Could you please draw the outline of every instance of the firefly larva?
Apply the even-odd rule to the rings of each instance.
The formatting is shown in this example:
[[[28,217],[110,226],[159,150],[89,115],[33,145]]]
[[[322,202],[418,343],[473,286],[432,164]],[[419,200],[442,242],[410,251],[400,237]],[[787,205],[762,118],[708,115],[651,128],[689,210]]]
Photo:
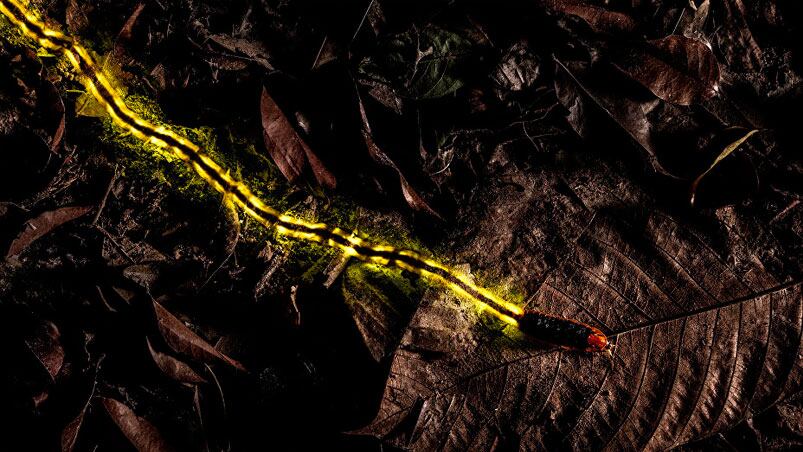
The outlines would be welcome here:
[[[321,243],[342,250],[345,254],[368,262],[405,269],[441,283],[461,295],[479,304],[488,312],[537,339],[567,348],[594,352],[608,350],[610,346],[605,335],[598,329],[582,323],[537,312],[527,312],[515,304],[505,301],[486,289],[478,286],[466,276],[418,253],[368,241],[342,229],[321,223],[313,223],[281,213],[266,204],[252,193],[248,186],[233,177],[192,142],[163,126],[151,123],[132,111],[87,50],[74,38],[50,28],[31,11],[15,0],[0,0],[0,12],[27,36],[48,50],[64,53],[88,90],[107,111],[114,123],[138,138],[159,148],[167,150],[193,168],[196,173],[250,216],[267,227],[275,227],[279,234],[298,239]]]

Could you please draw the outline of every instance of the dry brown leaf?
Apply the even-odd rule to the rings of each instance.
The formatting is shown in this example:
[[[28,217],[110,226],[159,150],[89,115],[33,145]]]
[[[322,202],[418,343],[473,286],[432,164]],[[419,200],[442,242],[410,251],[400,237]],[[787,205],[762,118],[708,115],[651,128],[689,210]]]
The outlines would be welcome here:
[[[78,435],[83,424],[85,414],[85,410],[82,410],[78,416],[65,426],[60,437],[60,443],[62,452],[72,452],[76,445],[78,439]]]
[[[658,97],[666,101],[680,105],[687,105],[707,99],[715,95],[719,88],[720,70],[715,57],[710,47],[701,41],[683,36],[674,35],[661,39],[648,41],[646,45],[635,47],[619,52],[613,63],[626,74],[647,88]]]
[[[252,61],[269,70],[274,70],[270,60],[270,53],[263,43],[255,40],[226,35],[220,34],[209,35],[210,40],[228,51],[238,55],[243,55]]]
[[[315,178],[320,185],[326,188],[332,189],[336,187],[336,178],[326,167],[318,157],[299,136],[286,117],[264,87],[261,98],[261,114],[263,130],[263,136],[266,148],[284,176],[291,182],[295,182],[303,173],[308,165]]]
[[[138,416],[126,405],[116,400],[109,398],[102,398],[102,403],[108,414],[133,446],[140,452],[155,452],[168,451],[172,450],[160,433],[152,424],[143,418]]]
[[[556,90],[560,101],[570,111],[569,122],[581,136],[588,130],[588,109],[587,100],[592,101],[602,112],[613,120],[635,141],[644,149],[647,158],[653,169],[658,173],[674,177],[661,163],[658,159],[652,132],[652,127],[647,117],[647,112],[652,107],[648,103],[636,100],[610,89],[610,81],[605,74],[578,63],[565,64],[557,60],[558,67],[555,77]]]
[[[800,354],[803,328],[803,282],[794,251],[775,241],[771,226],[751,208],[729,207],[707,217],[704,230],[694,218],[676,218],[621,170],[592,158],[587,166],[572,168],[560,163],[528,171],[501,164],[488,178],[516,182],[516,189],[497,183],[477,194],[482,204],[474,208],[483,215],[468,231],[447,244],[476,268],[511,277],[511,285],[527,292],[528,307],[598,325],[617,339],[613,357],[566,352],[526,340],[514,330],[477,313],[477,308],[444,291],[434,290],[423,300],[396,348],[378,415],[362,432],[378,436],[389,444],[407,450],[667,450],[727,430],[764,409],[799,392],[803,379],[803,361]],[[375,318],[384,323],[362,334],[394,335],[398,319]]]
[[[195,372],[188,364],[181,361],[176,358],[158,351],[153,348],[150,340],[146,339],[149,351],[157,367],[167,376],[177,381],[184,383],[193,384],[206,383],[206,380]]]
[[[80,207],[65,207],[46,212],[27,222],[23,230],[12,243],[6,255],[6,259],[18,255],[22,252],[36,240],[46,235],[56,228],[66,223],[74,220],[88,213],[93,208],[88,206]]]
[[[577,1],[559,0],[546,0],[548,6],[558,11],[578,17],[587,23],[595,32],[611,34],[624,33],[631,33],[637,29],[637,23],[629,15],[619,12],[612,11],[602,7],[582,3]]]
[[[158,328],[167,344],[175,351],[186,355],[203,362],[208,362],[218,360],[230,365],[242,371],[246,370],[240,363],[217,350],[210,344],[192,331],[177,318],[156,301],[153,301],[154,310],[156,317]]]
[[[65,353],[60,340],[60,333],[56,325],[48,321],[39,324],[34,334],[25,340],[27,346],[51,377],[53,380],[58,375],[64,362]]]

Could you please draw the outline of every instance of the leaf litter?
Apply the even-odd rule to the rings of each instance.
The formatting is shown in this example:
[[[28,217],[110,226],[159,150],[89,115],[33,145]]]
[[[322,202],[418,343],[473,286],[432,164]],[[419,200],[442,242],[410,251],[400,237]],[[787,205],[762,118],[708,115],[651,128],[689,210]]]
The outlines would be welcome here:
[[[632,2],[575,1],[513,2],[374,2],[357,6],[265,1],[260,8],[203,1],[179,4],[57,2],[42,11],[90,43],[132,95],[156,98],[170,122],[216,134],[206,145],[279,208],[364,230],[399,244],[420,240],[439,257],[511,293],[529,307],[598,324],[618,339],[613,361],[559,351],[517,336],[477,313],[473,307],[436,288],[419,287],[411,274],[391,274],[270,236],[187,182],[179,172],[106,138],[66,75],[4,39],[0,53],[0,133],[5,193],[0,198],[0,241],[16,255],[0,265],[0,302],[6,378],[0,381],[10,410],[26,413],[10,428],[32,448],[126,447],[241,450],[288,436],[308,448],[377,449],[677,448],[712,449],[747,443],[766,448],[793,448],[803,443],[799,425],[801,230],[799,141],[793,120],[778,112],[800,100],[796,5],[760,1]],[[108,198],[94,228],[83,228],[84,207]],[[118,163],[126,183],[109,187],[109,174]],[[96,386],[87,405],[86,391],[62,390],[70,385]]]

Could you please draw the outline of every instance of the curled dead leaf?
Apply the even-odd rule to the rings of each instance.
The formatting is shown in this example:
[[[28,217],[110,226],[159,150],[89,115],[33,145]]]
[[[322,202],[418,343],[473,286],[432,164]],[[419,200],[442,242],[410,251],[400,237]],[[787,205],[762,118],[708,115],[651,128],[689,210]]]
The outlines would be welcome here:
[[[145,3],[138,3],[118,34],[117,41],[116,45],[124,43],[131,40],[133,32],[134,27],[138,20],[145,7]]]
[[[43,92],[38,101],[39,107],[43,112],[45,122],[45,126],[50,135],[50,150],[55,153],[60,149],[66,129],[66,110],[61,96],[58,90],[52,82],[45,80],[42,87]]]
[[[370,126],[362,100],[358,98],[360,113],[363,124],[362,133],[363,140],[372,159],[377,163],[396,172],[399,178],[400,186],[403,196],[408,205],[415,210],[420,212],[424,212],[434,217],[442,220],[442,217],[433,209],[429,205],[424,199],[411,185],[398,166],[375,142],[372,136]]]
[[[263,130],[263,136],[266,148],[284,176],[291,182],[295,182],[303,173],[305,168],[309,167],[318,183],[325,188],[332,189],[336,187],[336,179],[319,158],[300,137],[284,114],[264,87],[261,97],[261,114]]]

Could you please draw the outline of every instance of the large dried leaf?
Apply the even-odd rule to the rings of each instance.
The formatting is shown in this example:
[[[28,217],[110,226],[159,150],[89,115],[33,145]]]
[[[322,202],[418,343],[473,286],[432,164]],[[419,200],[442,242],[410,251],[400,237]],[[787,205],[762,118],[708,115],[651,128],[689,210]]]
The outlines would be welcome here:
[[[143,418],[138,416],[126,405],[116,400],[108,398],[101,398],[103,405],[107,413],[134,447],[141,452],[153,452],[168,451],[172,450],[160,433],[152,424]]]
[[[320,186],[333,189],[336,185],[336,179],[319,158],[300,137],[290,123],[287,118],[269,94],[266,89],[263,89],[261,100],[261,114],[265,146],[282,173],[289,181],[294,182],[301,176],[308,165]]]
[[[175,351],[186,355],[198,360],[206,362],[213,361],[221,361],[243,371],[246,369],[240,363],[217,350],[210,344],[195,333],[159,303],[155,301],[153,303],[158,328],[166,343]]]
[[[527,175],[509,164],[491,177],[515,182],[520,203],[510,204],[511,189],[499,184],[480,196],[486,201],[476,209],[487,213],[456,244],[461,254],[481,268],[513,276],[512,284],[529,292],[527,306],[598,325],[617,339],[613,358],[568,352],[522,339],[516,331],[477,315],[477,309],[445,292],[434,291],[424,300],[407,329],[395,354],[378,416],[363,432],[379,436],[394,445],[413,450],[569,449],[574,450],[663,450],[720,432],[801,390],[803,363],[800,354],[803,311],[800,265],[794,260],[799,246],[788,249],[778,244],[769,232],[774,228],[752,211],[729,207],[706,219],[704,228],[692,219],[676,219],[618,171],[597,161],[587,167],[552,166]]]
[[[76,219],[88,213],[93,207],[84,206],[82,207],[65,207],[50,211],[44,213],[26,223],[25,227],[11,244],[6,256],[8,258],[18,255],[36,240],[46,235],[54,229],[66,223]]]
[[[618,52],[614,60],[617,67],[648,89],[658,97],[666,101],[681,105],[688,105],[712,97],[718,90],[720,75],[719,67],[711,48],[701,41],[683,36],[673,35],[662,39],[649,41],[644,45],[637,46]]]

